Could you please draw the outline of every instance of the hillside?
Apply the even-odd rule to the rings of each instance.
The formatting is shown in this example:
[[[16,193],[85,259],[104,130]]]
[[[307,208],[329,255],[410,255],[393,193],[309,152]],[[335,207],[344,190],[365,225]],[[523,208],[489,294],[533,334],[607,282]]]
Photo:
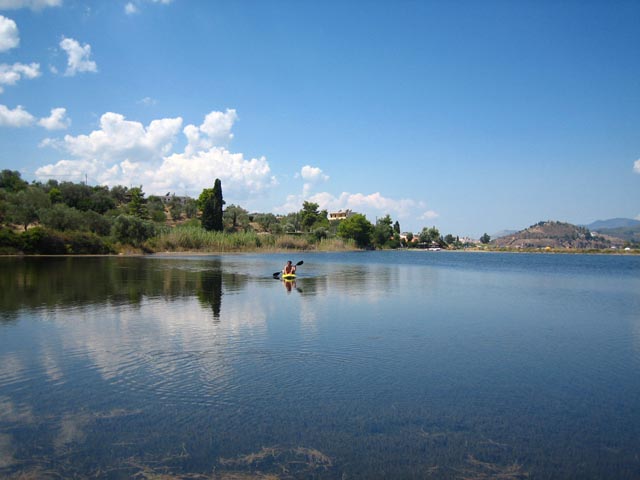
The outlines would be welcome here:
[[[607,249],[613,247],[621,248],[624,244],[623,240],[602,234],[592,234],[588,228],[561,222],[551,221],[545,221],[534,225],[517,233],[493,240],[490,244],[504,248],[541,248],[594,249]]]
[[[612,228],[602,228],[597,231],[597,234],[604,235],[617,238],[625,242],[633,244],[640,244],[640,225],[635,226]]]
[[[498,239],[496,238],[500,238],[517,233],[517,231],[515,230],[502,230],[500,231],[495,233],[491,235],[491,238]]]
[[[640,227],[640,220],[631,219],[627,218],[612,218],[614,219],[602,220],[598,220],[585,226],[592,231],[599,231],[607,229],[631,228],[635,228]]]

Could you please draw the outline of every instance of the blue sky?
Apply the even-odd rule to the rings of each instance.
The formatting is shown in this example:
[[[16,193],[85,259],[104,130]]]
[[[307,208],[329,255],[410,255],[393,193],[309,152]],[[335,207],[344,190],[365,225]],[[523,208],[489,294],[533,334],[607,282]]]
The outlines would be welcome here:
[[[406,232],[434,225],[444,234],[479,236],[505,229],[520,229],[548,218],[580,224],[617,216],[640,219],[640,1],[349,1],[135,0],[85,1],[63,0],[0,0],[0,167],[20,171],[25,180],[66,180],[142,187],[147,194],[197,195],[220,177],[225,200],[252,211],[286,213],[300,209],[305,199],[329,210],[350,209],[366,214],[371,221],[388,213]]]

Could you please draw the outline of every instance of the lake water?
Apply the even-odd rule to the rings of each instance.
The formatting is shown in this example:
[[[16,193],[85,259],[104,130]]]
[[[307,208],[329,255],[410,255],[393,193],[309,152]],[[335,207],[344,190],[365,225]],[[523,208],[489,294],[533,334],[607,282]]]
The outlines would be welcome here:
[[[640,256],[494,254],[402,251],[392,252],[174,257],[0,258],[0,476],[11,478],[315,478],[321,479],[500,478],[640,478]],[[304,260],[296,284],[286,284],[271,277],[288,260]]]

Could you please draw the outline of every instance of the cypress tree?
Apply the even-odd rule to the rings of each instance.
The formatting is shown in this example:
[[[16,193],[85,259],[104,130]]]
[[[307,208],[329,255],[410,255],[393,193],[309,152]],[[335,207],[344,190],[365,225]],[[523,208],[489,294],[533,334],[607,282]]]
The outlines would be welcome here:
[[[214,185],[213,196],[214,218],[213,229],[216,231],[223,231],[223,206],[225,202],[223,201],[221,182],[219,179],[216,179]]]
[[[209,231],[223,231],[223,209],[224,201],[222,195],[221,181],[216,178],[212,194],[208,196],[204,204],[202,219],[202,226]]]

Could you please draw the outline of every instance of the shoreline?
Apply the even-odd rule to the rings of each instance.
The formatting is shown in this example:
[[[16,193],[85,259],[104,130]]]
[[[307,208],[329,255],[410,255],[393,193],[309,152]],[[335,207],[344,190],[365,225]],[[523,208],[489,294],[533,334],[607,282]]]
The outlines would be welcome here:
[[[253,254],[282,254],[293,253],[306,254],[329,253],[392,252],[419,252],[433,254],[446,253],[496,253],[519,254],[566,255],[602,255],[635,256],[640,255],[640,249],[627,251],[617,250],[598,250],[558,249],[547,250],[541,249],[503,249],[481,248],[451,249],[443,249],[435,251],[427,249],[403,249],[396,249],[366,250],[367,249],[307,250],[289,249],[275,250],[267,249],[227,251],[204,251],[200,250],[186,251],[138,252],[133,251],[110,254],[25,254],[21,253],[13,254],[0,254],[0,258],[20,258],[27,257],[32,258],[45,257],[49,258],[90,257],[148,257],[155,256],[159,257],[182,256],[238,255]]]

